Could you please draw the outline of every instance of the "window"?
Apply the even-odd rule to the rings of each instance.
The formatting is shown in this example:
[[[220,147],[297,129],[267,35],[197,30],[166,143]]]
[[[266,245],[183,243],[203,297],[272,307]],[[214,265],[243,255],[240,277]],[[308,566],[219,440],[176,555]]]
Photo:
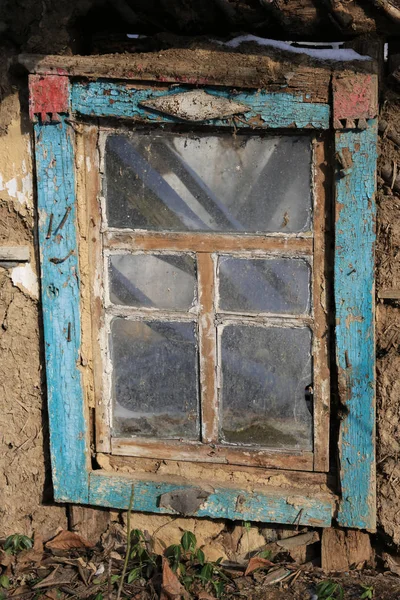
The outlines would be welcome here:
[[[313,289],[325,290],[324,260],[325,196],[316,180],[323,178],[317,158],[324,153],[324,142],[314,134],[270,135],[258,131],[240,132],[188,127],[182,131],[121,127],[101,130],[99,143],[103,168],[101,187],[103,196],[101,250],[104,257],[103,284],[104,328],[102,358],[96,379],[103,377],[104,412],[98,411],[101,448],[118,454],[217,462],[314,470],[314,434],[319,462],[327,465],[328,417],[323,424],[321,412],[329,406],[327,365],[328,327],[322,301],[325,293],[313,294]],[[109,443],[103,439],[107,422]]]
[[[112,78],[98,79],[93,58],[47,57],[46,61],[26,59],[36,73],[30,76],[30,112],[35,131],[44,326],[53,477],[56,500],[126,508],[134,485],[136,511],[182,513],[182,498],[190,495],[198,500],[189,512],[198,516],[329,526],[334,515],[341,526],[375,528],[374,449],[373,225],[376,148],[376,77],[369,62],[339,72],[331,66],[311,69],[314,85],[310,85],[310,66],[291,64],[290,84],[279,82],[258,62],[257,78],[265,87],[255,84],[251,57],[230,55],[230,66],[217,75],[225,54],[219,55],[215,71],[211,52],[203,79],[182,85],[164,55],[159,56],[163,82],[158,84],[136,56],[125,62],[110,63]],[[330,421],[339,425],[337,487],[328,490]],[[124,458],[135,471],[125,475],[105,468],[104,456]],[[346,407],[341,425],[329,408],[333,389]],[[144,469],[142,460],[164,460],[164,475]],[[192,464],[193,478],[181,477],[168,465]],[[230,468],[229,482],[213,476]],[[141,81],[127,82],[134,71]],[[188,73],[192,53],[187,51]]]

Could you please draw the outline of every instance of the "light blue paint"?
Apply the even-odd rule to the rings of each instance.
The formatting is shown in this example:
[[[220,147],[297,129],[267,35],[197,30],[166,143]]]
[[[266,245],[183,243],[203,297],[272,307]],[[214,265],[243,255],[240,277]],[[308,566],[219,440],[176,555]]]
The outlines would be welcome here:
[[[207,92],[250,106],[250,111],[233,119],[214,120],[201,122],[205,124],[219,126],[232,126],[234,122],[235,127],[280,128],[294,127],[299,129],[303,128],[328,129],[330,125],[330,105],[304,102],[302,96],[282,92],[270,93],[263,91],[243,91],[237,93],[222,89],[207,88]],[[135,89],[131,84],[110,82],[101,80],[94,82],[72,84],[71,103],[72,111],[83,115],[101,117],[99,116],[134,118],[155,123],[184,123],[181,119],[167,116],[139,106],[142,102],[161,96],[171,95],[186,91],[190,88],[182,86],[175,86],[167,90],[141,89]]]
[[[248,491],[237,489],[217,487],[194,515],[198,517],[224,518],[232,520],[238,520],[307,525],[317,527],[330,527],[333,510],[332,499],[326,495],[319,497],[313,493],[309,496],[303,492],[296,494],[293,489],[288,494],[287,490],[280,490],[274,493],[260,490]],[[161,481],[144,480],[137,480],[122,476],[93,472],[90,477],[90,485],[89,504],[125,509],[129,507],[132,485],[134,486],[134,500],[133,511],[167,514],[178,514],[172,510],[168,510],[159,506],[160,496],[165,493],[180,490],[190,490],[196,486],[174,484]]]
[[[336,133],[335,146],[337,156],[342,157],[345,169],[341,175],[339,166],[336,178],[336,205],[335,264],[336,346],[339,381],[339,393],[348,413],[341,422],[340,445],[340,474],[342,498],[338,515],[338,523],[342,526],[359,528],[376,529],[375,456],[375,364],[374,309],[375,180],[377,151],[377,120],[370,120],[367,130],[359,131],[348,130]]]
[[[56,501],[88,502],[88,473],[86,423],[81,375],[77,366],[80,360],[80,309],[77,242],[75,225],[76,207],[73,147],[71,141],[71,127],[65,122],[65,117],[61,117],[61,124],[34,124],[38,200],[42,295],[48,404],[50,427],[50,444],[54,491]],[[63,263],[55,264],[50,259],[62,259],[69,256]],[[71,209],[62,228],[60,226],[66,214],[67,208]],[[53,214],[52,229],[49,233],[50,214]],[[67,340],[69,330],[71,341]]]

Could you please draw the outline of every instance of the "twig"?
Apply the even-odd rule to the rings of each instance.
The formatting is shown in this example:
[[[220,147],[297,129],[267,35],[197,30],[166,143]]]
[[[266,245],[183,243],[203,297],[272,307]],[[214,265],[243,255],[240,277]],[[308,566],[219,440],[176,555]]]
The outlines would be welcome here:
[[[108,600],[112,600],[112,590],[111,577],[112,563],[112,559],[110,556],[108,564]]]
[[[121,595],[125,576],[126,574],[130,553],[131,541],[131,526],[130,522],[131,514],[134,498],[134,487],[132,484],[132,489],[129,504],[127,516],[127,543],[126,554],[125,558],[122,572],[121,577],[118,588],[117,596],[116,600],[120,600]]]

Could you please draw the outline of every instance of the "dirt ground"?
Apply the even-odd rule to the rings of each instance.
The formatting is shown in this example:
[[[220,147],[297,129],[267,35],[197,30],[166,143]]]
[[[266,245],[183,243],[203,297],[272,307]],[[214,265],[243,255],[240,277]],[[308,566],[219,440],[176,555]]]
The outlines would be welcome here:
[[[115,527],[102,536],[102,542],[94,546],[76,533],[62,530],[44,545],[41,536],[36,536],[34,541],[27,538],[8,538],[0,551],[0,594],[1,598],[20,598],[28,600],[70,600],[77,598],[96,600],[125,598],[140,600],[209,600],[237,598],[252,600],[304,600],[365,599],[394,600],[400,598],[400,577],[388,571],[378,572],[359,565],[345,573],[326,573],[311,563],[297,565],[284,551],[267,559],[258,554],[243,563],[206,562],[190,533],[177,545],[165,549],[162,556],[153,552],[151,539],[144,533],[132,529],[129,549],[125,532]],[[323,588],[329,585],[330,590],[324,592]],[[125,561],[127,551],[131,559]]]

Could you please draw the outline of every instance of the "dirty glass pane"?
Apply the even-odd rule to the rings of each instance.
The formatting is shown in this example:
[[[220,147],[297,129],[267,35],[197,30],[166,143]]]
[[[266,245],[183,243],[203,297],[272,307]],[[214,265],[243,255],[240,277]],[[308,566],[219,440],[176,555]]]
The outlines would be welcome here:
[[[225,326],[222,331],[221,346],[222,378],[221,436],[223,441],[234,444],[263,446],[278,449],[283,448],[312,450],[312,410],[305,390],[312,382],[311,332],[309,328],[293,328],[250,326],[240,324]]]
[[[150,131],[131,134],[110,134],[106,140],[105,153],[105,175],[108,225],[112,227],[152,230],[242,232],[299,232],[311,229],[311,145],[309,136],[264,136],[223,133],[206,135],[184,134]]]
[[[172,438],[199,439],[198,400],[197,343],[194,323],[150,321],[135,321],[116,317],[112,322],[111,331],[111,353],[113,368],[113,435],[118,436],[148,436],[156,438]]]
[[[194,305],[196,291],[195,287],[196,283],[195,260],[193,256],[172,254],[127,254],[123,255],[112,255],[109,260],[110,300],[115,304],[146,308],[155,308],[169,310],[188,310]]]
[[[236,312],[264,312],[286,314],[303,314],[310,311],[310,266],[305,260],[288,258],[246,259],[221,256],[219,260],[219,306],[221,310]]]

